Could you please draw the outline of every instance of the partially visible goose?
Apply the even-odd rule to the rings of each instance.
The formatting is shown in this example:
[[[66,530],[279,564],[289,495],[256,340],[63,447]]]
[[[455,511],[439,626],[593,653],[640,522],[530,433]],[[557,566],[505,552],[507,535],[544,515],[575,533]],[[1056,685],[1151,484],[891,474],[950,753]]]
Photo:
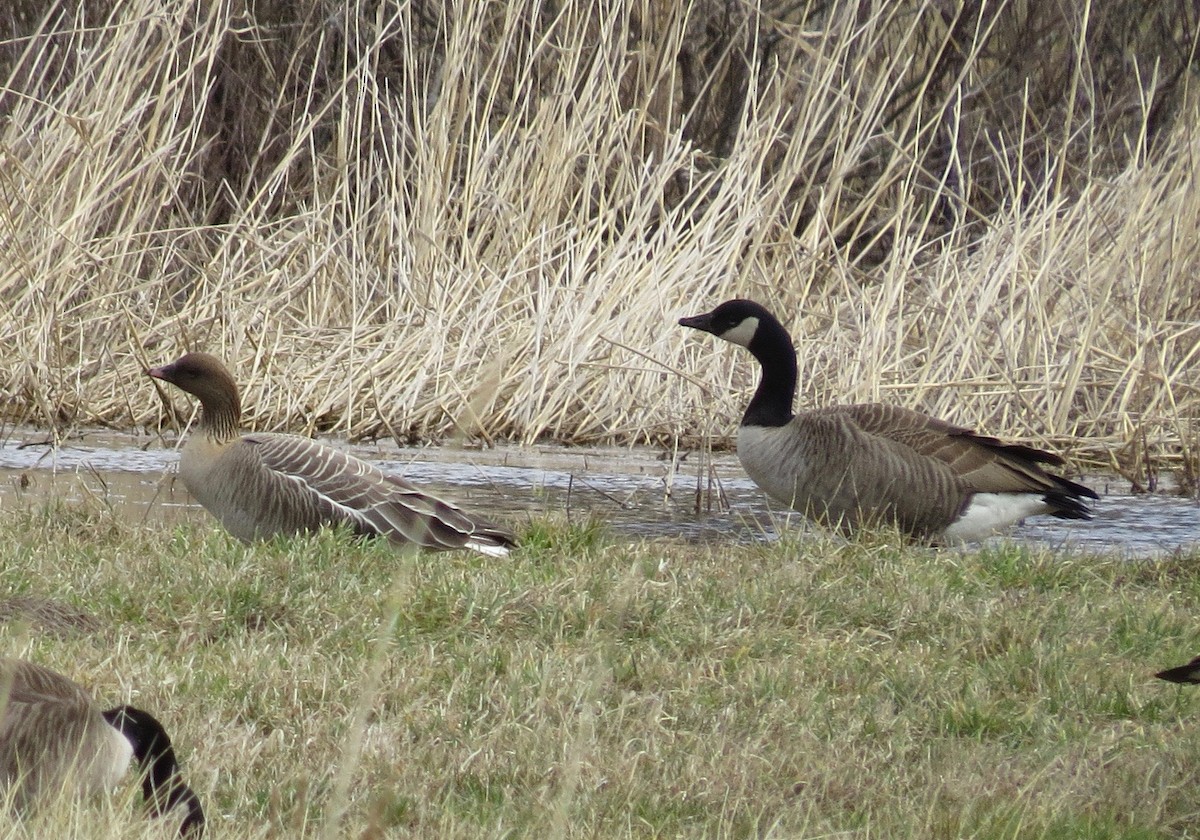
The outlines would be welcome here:
[[[797,356],[789,333],[764,307],[752,301],[735,299],[723,303],[710,313],[680,319],[680,325],[705,331],[749,349],[761,365],[762,379],[742,419],[737,438],[738,457],[749,475],[767,494],[821,523],[850,533],[867,524],[893,524],[913,538],[932,541],[976,540],[1027,516],[1044,513],[1067,519],[1091,519],[1091,512],[1083,500],[1099,498],[1092,489],[1045,471],[1041,464],[1060,465],[1064,462],[1057,454],[997,440],[902,407],[868,404],[826,407],[794,414],[792,408],[797,381]]]
[[[162,816],[181,806],[186,812],[180,827],[181,836],[198,837],[203,833],[204,815],[195,793],[181,780],[178,763],[170,740],[159,721],[147,712],[125,705],[102,712],[83,688],[59,673],[22,659],[0,659],[0,781],[5,787],[16,786],[15,802],[27,808],[66,789],[92,795],[111,791],[135,757],[141,770],[144,799],[154,815]]]
[[[239,435],[240,401],[236,383],[222,362],[208,353],[192,352],[165,366],[148,369],[149,376],[168,382],[199,398],[202,408],[200,422],[183,447],[179,471],[187,490],[237,538],[248,541],[342,525],[362,536],[384,536],[393,541],[435,549],[469,548],[494,557],[506,554],[516,539],[509,531],[473,515],[355,457],[308,438],[266,433]]]
[[[1164,680],[1184,684],[1200,684],[1200,655],[1186,664],[1158,672],[1155,676]]]
[[[66,602],[60,600],[35,596],[13,596],[0,599],[0,623],[23,622],[41,631],[58,635],[67,635],[73,633],[94,633],[99,631],[103,625],[98,619]]]

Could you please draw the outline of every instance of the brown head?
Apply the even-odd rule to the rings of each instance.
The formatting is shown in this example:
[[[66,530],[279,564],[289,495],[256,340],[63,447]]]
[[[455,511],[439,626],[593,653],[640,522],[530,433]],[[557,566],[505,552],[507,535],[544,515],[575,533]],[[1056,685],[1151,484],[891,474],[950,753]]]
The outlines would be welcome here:
[[[147,375],[174,385],[198,398],[203,408],[200,427],[217,430],[226,435],[234,436],[240,419],[240,400],[236,383],[225,365],[213,355],[202,352],[190,352],[171,364],[148,369]]]

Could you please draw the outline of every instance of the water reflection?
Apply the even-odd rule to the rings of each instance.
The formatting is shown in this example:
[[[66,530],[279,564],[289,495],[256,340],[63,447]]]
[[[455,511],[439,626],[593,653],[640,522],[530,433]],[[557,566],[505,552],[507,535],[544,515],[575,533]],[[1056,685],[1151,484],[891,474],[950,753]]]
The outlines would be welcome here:
[[[773,511],[765,497],[742,471],[733,454],[720,454],[701,464],[696,454],[677,462],[655,449],[589,449],[554,446],[508,447],[486,450],[451,448],[399,448],[389,442],[343,448],[464,505],[494,514],[519,528],[523,518],[553,511],[603,520],[615,534],[631,538],[669,536],[688,539],[753,541],[774,538],[778,528],[804,527],[786,512]],[[51,446],[39,432],[14,433],[0,443],[0,508],[48,498],[105,505],[136,521],[201,521],[206,515],[172,476],[177,457],[172,440],[97,431]],[[1200,546],[1200,504],[1170,495],[1130,495],[1124,482],[1102,479],[1087,482],[1102,493],[1094,522],[1080,522],[1038,517],[1008,532],[1007,539],[1078,552],[1117,551],[1132,557],[1157,556]]]

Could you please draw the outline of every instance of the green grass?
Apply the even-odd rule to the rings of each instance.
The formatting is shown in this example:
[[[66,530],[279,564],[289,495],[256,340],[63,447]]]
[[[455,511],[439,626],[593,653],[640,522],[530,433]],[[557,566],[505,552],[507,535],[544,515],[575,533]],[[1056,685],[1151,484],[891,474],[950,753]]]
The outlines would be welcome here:
[[[153,710],[166,722],[210,818],[214,837],[679,837],[1150,838],[1191,836],[1200,771],[1200,692],[1158,682],[1151,674],[1199,652],[1200,563],[1188,555],[1151,562],[1052,554],[1016,546],[964,552],[898,548],[884,537],[847,543],[809,536],[752,546],[614,541],[597,525],[538,521],[529,529],[530,546],[501,561],[463,553],[413,555],[351,541],[338,533],[245,547],[204,523],[163,533],[59,506],[0,515],[0,580],[7,593],[56,597],[96,614],[106,628],[94,636],[46,634],[21,625],[0,626],[6,651],[58,668],[92,688],[101,702],[129,701]],[[0,837],[50,836],[49,830],[84,837],[164,836],[161,827],[138,820],[132,784],[124,800],[59,808],[0,830]]]

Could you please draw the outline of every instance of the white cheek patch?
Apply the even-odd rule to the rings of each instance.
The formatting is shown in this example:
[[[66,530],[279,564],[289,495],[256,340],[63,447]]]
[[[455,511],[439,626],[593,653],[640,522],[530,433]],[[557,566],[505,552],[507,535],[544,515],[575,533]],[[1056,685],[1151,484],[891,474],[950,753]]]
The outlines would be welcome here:
[[[129,740],[111,725],[106,725],[105,734],[108,742],[98,755],[89,778],[82,779],[83,786],[93,793],[109,793],[116,787],[128,770],[133,757],[133,748]]]
[[[735,326],[727,330],[719,335],[720,338],[735,344],[748,348],[757,330],[760,320],[756,317],[747,317]]]

